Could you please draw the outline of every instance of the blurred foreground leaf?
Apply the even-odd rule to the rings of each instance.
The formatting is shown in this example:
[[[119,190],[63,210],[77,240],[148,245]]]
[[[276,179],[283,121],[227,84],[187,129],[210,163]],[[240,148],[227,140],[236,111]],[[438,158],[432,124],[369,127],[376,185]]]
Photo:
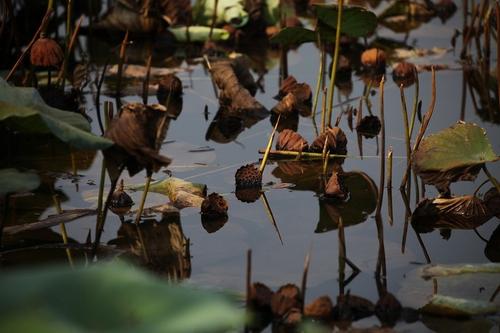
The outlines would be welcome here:
[[[222,295],[180,286],[169,285],[166,281],[157,280],[138,270],[120,263],[113,263],[84,268],[56,267],[2,274],[0,278],[0,332],[48,332],[52,333],[69,332],[167,332],[171,333],[192,332],[222,332],[233,330],[243,323],[244,315],[228,298]]]
[[[20,172],[15,169],[10,168],[8,169],[0,169],[0,196],[13,193],[21,192],[25,192],[33,190],[39,187],[40,183],[40,179],[36,174],[28,172]]]
[[[90,133],[90,126],[87,120],[81,115],[76,113],[65,111],[50,107],[43,101],[38,92],[34,88],[14,87],[10,85],[0,78],[0,122],[6,122],[8,127],[23,133],[30,133],[45,134],[50,133],[62,141],[76,148],[83,149],[104,149],[110,147],[113,143],[112,141]]]

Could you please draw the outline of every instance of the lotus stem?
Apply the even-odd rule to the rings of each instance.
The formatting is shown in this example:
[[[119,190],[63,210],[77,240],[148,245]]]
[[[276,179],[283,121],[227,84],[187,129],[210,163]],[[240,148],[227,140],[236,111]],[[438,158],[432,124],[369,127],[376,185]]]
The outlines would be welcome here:
[[[310,249],[307,254],[304,261],[304,265],[302,277],[301,288],[301,295],[302,301],[301,312],[303,313],[304,311],[304,307],[306,295],[307,283],[308,274],[310,263],[311,249]]]
[[[141,199],[139,208],[137,212],[135,220],[135,224],[138,225],[140,222],[141,217],[144,209],[145,203],[149,189],[152,177],[151,175],[148,175],[146,181],[145,186]]]
[[[308,160],[323,160],[323,154],[321,153],[301,152],[292,151],[276,150],[270,150],[269,152],[269,156],[272,157],[301,157],[301,159]],[[330,159],[337,158],[345,158],[347,157],[358,158],[360,157],[354,156],[335,154],[330,154],[329,157]],[[265,154],[265,150],[260,148],[259,153],[260,154]]]
[[[328,125],[331,126],[331,120],[333,108],[333,100],[335,84],[336,74],[339,55],[340,42],[341,30],[342,16],[343,0],[338,0],[338,9],[336,30],[335,45],[334,55],[331,76],[329,85],[328,98],[328,117],[327,115],[328,121]]]
[[[213,30],[215,26],[217,18],[217,12],[218,4],[218,0],[215,0],[214,5],[212,16],[212,20],[211,22],[210,29],[208,39],[210,41],[212,41]]]
[[[327,93],[328,89],[326,87],[324,88],[323,89],[322,103],[321,120],[321,132],[324,132],[326,129],[326,113]]]
[[[68,64],[68,59],[70,55],[79,32],[80,27],[84,17],[80,17],[78,21],[74,31],[69,40],[68,45],[65,51],[65,56],[60,70],[58,74],[57,81],[57,85],[61,85],[62,88],[64,88]]]
[[[415,121],[418,108],[419,100],[419,83],[418,72],[416,69],[414,74],[415,80],[415,93],[412,112],[410,125],[408,137],[409,135],[410,139],[412,138]]]
[[[272,145],[277,128],[278,125],[281,117],[281,115],[278,115],[278,117],[272,132],[269,138],[264,155],[259,168],[259,174],[262,175],[266,165]]]
[[[393,212],[392,191],[392,180],[393,158],[393,149],[390,145],[389,150],[387,156],[388,171],[387,180],[387,184],[388,206],[388,213],[389,221],[390,225],[393,225]]]
[[[384,107],[384,91],[385,77],[383,76],[380,82],[379,90],[380,96],[380,104],[379,108],[381,125],[380,140],[381,151],[380,152],[380,175],[379,194],[377,203],[376,214],[378,216],[380,216],[381,209],[383,198],[384,191],[385,173],[385,130]]]
[[[60,223],[60,225],[61,233],[64,245],[66,246],[68,245],[68,238],[66,229],[64,223]],[[58,195],[56,194],[54,195],[53,196],[53,200],[58,214],[62,214],[63,212]],[[66,247],[65,251],[70,265],[73,269],[74,265],[74,264],[72,256],[70,249]]]
[[[313,103],[312,111],[312,115],[313,119],[315,118],[317,106],[319,98],[319,94],[321,89],[321,85],[323,77],[324,67],[323,65],[325,56],[325,51],[318,33],[317,32],[320,52],[320,62],[317,75],[317,80],[315,93]]]
[[[120,48],[119,55],[119,59],[117,77],[116,92],[117,104],[117,108],[120,109],[120,98],[121,84],[123,72],[123,67],[125,60],[126,51],[128,43],[129,31],[127,30],[122,41]]]
[[[151,71],[151,67],[153,48],[153,47],[152,43],[149,49],[149,54],[146,63],[146,69],[147,67],[146,75],[145,79],[143,83],[143,92],[142,94],[143,104],[148,105],[149,87],[150,75]]]
[[[408,174],[410,178],[409,182],[407,177],[402,180],[405,181],[400,184],[400,188],[406,187],[408,200],[410,201],[411,195],[411,142],[410,144],[411,136],[410,138],[411,131],[409,127],[408,116],[406,102],[403,85],[400,85],[400,95],[402,107],[401,109],[403,121],[405,132],[406,152],[407,162],[406,174]]]
[[[247,309],[248,309],[250,305],[251,295],[251,286],[252,260],[252,250],[248,248],[247,252],[247,256],[246,275],[246,301]]]
[[[483,170],[489,179],[490,181],[495,187],[500,194],[500,185],[499,183],[494,176],[490,173],[485,164],[483,164]]]
[[[283,242],[282,237],[280,232],[275,218],[270,205],[264,192],[263,191],[260,197],[260,198],[262,201],[267,214],[275,230],[282,245],[283,245]]]

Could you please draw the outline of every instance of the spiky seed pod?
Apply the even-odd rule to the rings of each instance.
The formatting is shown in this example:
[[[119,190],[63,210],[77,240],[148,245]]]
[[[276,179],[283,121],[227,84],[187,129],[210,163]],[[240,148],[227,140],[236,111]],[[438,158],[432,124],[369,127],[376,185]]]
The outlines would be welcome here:
[[[215,216],[202,214],[201,216],[201,220],[203,228],[209,233],[213,233],[217,231],[223,227],[227,222],[228,218],[227,214],[223,215]]]
[[[353,321],[367,317],[372,316],[375,310],[375,305],[369,300],[355,295],[349,294],[345,294],[337,296],[337,305],[334,306],[333,311],[333,316],[334,320],[343,321]]]
[[[56,41],[53,40],[42,35],[32,46],[30,53],[30,60],[32,65],[40,67],[44,67],[48,68],[53,67],[57,68],[62,62],[64,58],[64,54],[61,48]]]
[[[236,172],[235,176],[236,188],[260,188],[262,185],[262,177],[257,167],[251,164],[240,167]]]
[[[368,115],[368,116],[363,117],[360,122],[356,127],[356,130],[366,138],[372,138],[378,135],[381,129],[381,124],[380,119],[376,116],[372,115]]]
[[[378,70],[376,71],[383,69],[385,70],[386,62],[386,55],[384,51],[380,49],[375,48],[371,48],[363,52],[361,56],[361,62],[364,67],[369,70]]]
[[[305,307],[304,312],[305,316],[320,320],[327,320],[331,319],[332,315],[333,308],[333,304],[329,296],[321,296]]]
[[[402,311],[402,307],[399,301],[389,292],[385,292],[378,301],[375,306],[375,314],[380,321],[383,325],[394,326],[394,325],[400,317]]]
[[[325,143],[325,139],[327,139],[327,150],[332,154],[336,154],[343,155],[347,154],[347,138],[344,132],[338,127],[328,128],[328,129],[317,137],[311,145],[309,149],[313,152],[322,152]]]
[[[405,62],[399,62],[394,68],[392,74],[393,79],[396,84],[401,85],[405,87],[411,86],[416,80],[417,70],[415,65],[411,63]]]
[[[134,203],[132,199],[124,190],[123,178],[118,188],[113,193],[111,197],[110,204],[110,210],[117,215],[122,215],[126,214],[130,210]]]
[[[299,152],[303,151],[307,151],[308,147],[307,141],[299,134],[294,131],[286,129],[279,134],[278,141],[276,144],[276,149],[279,150],[295,151]]]
[[[252,203],[258,200],[261,195],[261,188],[259,187],[241,188],[237,187],[235,191],[235,195],[238,200],[247,203]]]
[[[302,308],[302,302],[300,290],[296,285],[292,284],[286,284],[278,289],[273,295],[271,301],[271,308],[273,313],[276,317],[281,318],[289,311],[294,308]]]
[[[214,192],[212,193],[203,200],[201,207],[201,211],[202,215],[210,216],[214,217],[219,216],[226,216],[228,209],[228,205],[225,199],[220,195]]]

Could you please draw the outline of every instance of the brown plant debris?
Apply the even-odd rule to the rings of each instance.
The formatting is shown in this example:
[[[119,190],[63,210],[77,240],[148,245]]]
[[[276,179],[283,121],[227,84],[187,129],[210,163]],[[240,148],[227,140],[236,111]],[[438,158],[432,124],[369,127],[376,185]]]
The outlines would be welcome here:
[[[145,168],[150,172],[157,172],[161,167],[169,165],[171,160],[168,158],[158,154],[160,144],[164,140],[168,123],[166,119],[166,108],[160,104],[147,105],[136,103],[131,103],[123,106],[118,117],[114,118],[104,135],[115,143],[116,145],[104,152],[107,162],[107,167],[113,167],[119,169],[122,165],[127,168],[131,177]]]
[[[500,195],[497,189],[493,187],[485,193],[483,200],[486,206],[490,212],[498,218],[500,218]]]
[[[276,144],[276,149],[278,150],[295,151],[299,152],[308,150],[308,144],[306,140],[299,134],[289,129],[285,129],[279,134],[278,141]]]
[[[251,284],[250,297],[250,306],[259,311],[271,311],[271,300],[274,294],[272,290],[264,284],[259,282]]]
[[[375,310],[375,305],[369,300],[355,295],[349,294],[345,294],[337,296],[337,304],[333,309],[333,316],[335,320],[344,321],[355,321],[362,318],[369,317],[373,315]]]
[[[361,62],[364,67],[369,70],[374,70],[378,72],[380,70],[385,70],[386,62],[386,55],[384,51],[380,49],[375,48],[371,48],[363,52],[361,56]]]
[[[301,308],[302,302],[300,290],[296,285],[292,284],[286,284],[279,288],[273,295],[271,301],[271,308],[274,315],[279,318],[283,318],[285,314],[294,308]]]
[[[402,307],[400,303],[395,296],[388,292],[384,292],[379,299],[375,306],[375,314],[380,321],[384,326],[394,326],[399,319],[401,315],[402,311]]]
[[[251,164],[248,164],[241,167],[236,171],[235,178],[236,188],[260,188],[262,185],[262,177],[257,167]]]
[[[176,75],[172,74],[168,74],[162,77],[161,77],[158,83],[157,98],[161,104],[165,104],[170,94],[170,98],[177,98],[181,97],[183,93],[183,89],[182,82]]]
[[[381,128],[381,124],[380,119],[376,116],[372,115],[368,115],[368,116],[363,117],[360,122],[356,126],[356,130],[366,138],[372,138],[376,136],[380,133]]]
[[[324,132],[318,136],[310,146],[310,151],[322,153],[325,140],[327,140],[327,150],[330,154],[334,154],[343,155],[347,154],[347,138],[344,132],[338,127],[332,127],[334,128],[329,128]]]
[[[313,301],[313,302],[307,305],[304,310],[304,314],[305,316],[320,320],[330,320],[333,312],[333,304],[329,296],[321,296]]]
[[[234,111],[243,112],[262,112],[267,111],[264,106],[253,97],[252,92],[255,93],[250,83],[249,83],[251,75],[248,71],[248,68],[244,67],[241,61],[233,60],[219,60],[212,63],[211,71],[212,77],[220,91],[219,98],[220,104],[229,108]]]
[[[227,216],[228,205],[225,199],[220,195],[214,192],[213,192],[204,199],[201,206],[201,211],[202,215],[214,217],[219,216]]]
[[[227,222],[228,218],[227,214],[218,216],[208,215],[203,214],[201,215],[201,219],[202,227],[209,233],[213,233],[217,231],[223,227]]]
[[[394,68],[392,74],[393,79],[396,84],[401,85],[407,87],[413,84],[416,80],[417,73],[417,69],[415,65],[411,63],[405,62],[399,62]]]

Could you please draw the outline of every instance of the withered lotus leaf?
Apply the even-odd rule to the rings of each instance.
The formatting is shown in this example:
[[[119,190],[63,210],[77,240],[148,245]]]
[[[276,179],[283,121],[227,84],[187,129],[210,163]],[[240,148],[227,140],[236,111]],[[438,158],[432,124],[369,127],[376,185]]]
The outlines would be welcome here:
[[[334,319],[342,321],[346,320],[349,321],[353,321],[367,317],[373,316],[375,309],[375,305],[369,300],[362,297],[350,294],[345,295],[339,295],[337,298],[337,303],[333,309],[333,313]]]
[[[412,216],[412,224],[417,231],[422,232],[431,231],[435,228],[462,229],[473,229],[478,227],[488,221],[494,215],[483,201],[475,196],[471,195],[447,198],[423,199],[416,208]]]
[[[500,218],[500,194],[497,189],[493,187],[485,193],[483,200],[490,212],[497,217]]]
[[[277,150],[295,151],[299,152],[303,151],[307,151],[308,147],[308,143],[301,135],[294,131],[286,129],[280,133],[276,147]]]
[[[219,97],[221,105],[224,105],[235,111],[248,112],[266,111],[265,107],[254,98],[249,90],[242,85],[238,76],[235,71],[235,66],[231,60],[220,60],[215,62],[212,64],[211,73],[213,78],[217,86],[220,90],[220,94]],[[241,71],[241,67],[238,67],[240,72]],[[242,77],[241,72],[239,76]]]
[[[271,308],[273,313],[276,317],[281,318],[288,312],[294,308],[302,308],[302,302],[300,290],[296,285],[292,284],[286,284],[279,288],[273,295],[271,301]]]
[[[375,314],[380,321],[384,325],[393,326],[397,322],[401,315],[402,311],[402,306],[400,302],[396,298],[394,295],[388,292],[384,292],[380,297],[378,301],[375,306]]]
[[[497,161],[498,157],[493,150],[484,130],[480,127],[472,123],[459,122],[453,126],[443,130],[422,140],[417,150],[412,153],[412,164],[415,171],[423,180],[427,184],[435,185],[439,189],[444,189],[448,188],[450,183],[462,180],[474,180],[484,163]]]
[[[340,171],[338,172],[334,172],[329,179],[326,185],[325,190],[325,197],[334,199],[343,200],[347,199],[348,195],[348,190],[345,185],[344,180],[344,174]]]
[[[329,296],[321,296],[313,301],[313,302],[304,307],[304,313],[305,316],[321,320],[327,320],[331,318],[333,309],[333,304]]]
[[[381,124],[380,120],[377,116],[371,115],[362,118],[360,122],[356,126],[356,130],[366,138],[372,138],[378,135],[381,129]]]
[[[148,173],[157,172],[161,167],[169,165],[172,161],[168,158],[158,154],[159,148],[165,137],[168,124],[165,107],[158,104],[150,105],[146,105],[138,103],[131,103],[123,106],[118,117],[113,119],[104,136],[115,142],[115,146],[105,151],[105,155],[110,162],[115,165],[124,165],[128,170],[131,177],[146,167]]]
[[[286,115],[291,113],[298,112],[307,116],[310,112],[312,96],[312,92],[310,86],[305,83],[297,83],[296,79],[292,76],[288,76],[282,83],[278,94],[276,98],[280,100],[278,104],[272,109],[273,112]]]
[[[347,138],[344,132],[338,127],[332,127],[334,128],[329,128],[324,132],[318,136],[310,146],[310,151],[315,152],[322,152],[326,139],[327,141],[327,150],[332,154],[336,154],[343,155],[347,154]]]

